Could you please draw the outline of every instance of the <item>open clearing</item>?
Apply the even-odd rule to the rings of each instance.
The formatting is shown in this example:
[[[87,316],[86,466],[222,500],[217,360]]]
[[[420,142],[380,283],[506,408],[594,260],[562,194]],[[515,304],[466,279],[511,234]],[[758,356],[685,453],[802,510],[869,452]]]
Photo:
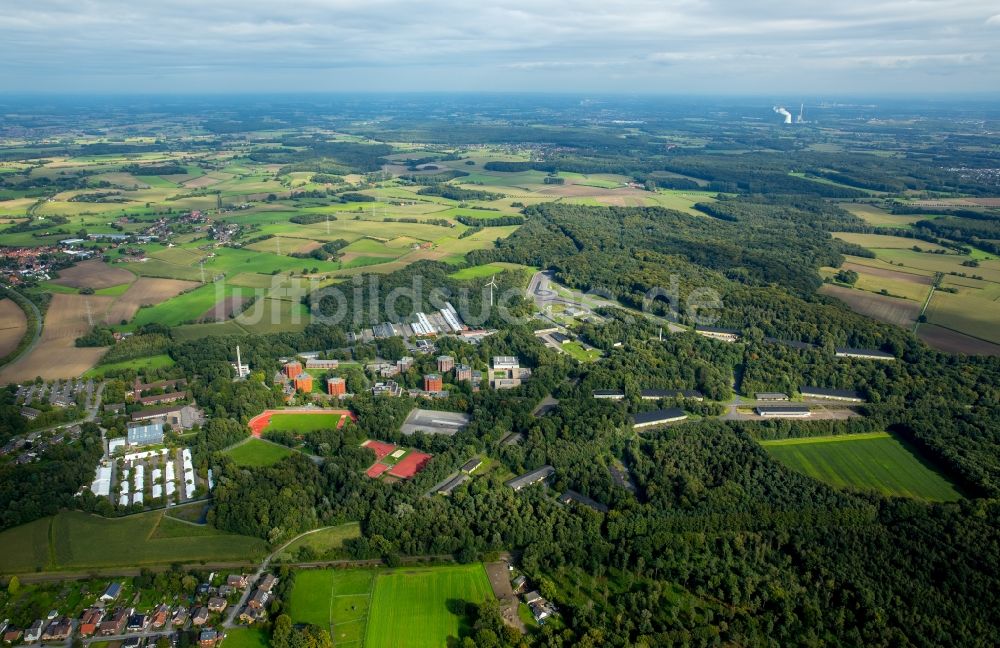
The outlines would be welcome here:
[[[887,496],[902,496],[931,501],[952,501],[962,498],[956,488],[910,447],[888,433],[877,432],[864,434],[788,439],[761,442],[762,446],[776,459],[790,468],[837,487],[844,487],[875,491]]]
[[[105,567],[117,567],[209,561],[226,561],[259,560],[266,552],[266,544],[260,539],[224,533],[209,526],[188,524],[165,516],[163,510],[110,519],[75,511],[69,511],[1,532],[0,545],[5,548],[0,554],[0,571],[7,574],[39,571],[63,571]]]
[[[96,290],[134,281],[136,276],[121,266],[110,266],[97,259],[92,259],[77,264],[69,268],[59,271],[59,278],[55,279],[52,283],[75,288],[92,288]]]
[[[912,300],[886,296],[851,288],[829,284],[825,284],[817,291],[822,294],[834,297],[845,303],[854,312],[888,323],[907,328],[912,326],[919,315],[922,304]]]
[[[314,624],[330,628],[334,642],[338,645],[372,648],[405,646],[423,648],[450,645],[471,630],[469,620],[465,615],[463,602],[477,604],[491,597],[492,591],[483,565],[478,564],[393,569],[389,571],[357,570],[313,570],[297,572],[290,600],[291,615],[294,622]]]
[[[291,455],[294,451],[281,445],[265,440],[252,437],[222,452],[231,458],[238,466],[257,467],[271,465]]]
[[[75,346],[75,339],[90,329],[94,323],[99,322],[114,298],[106,296],[54,294],[44,318],[44,324],[39,342],[27,355],[0,370],[0,384],[30,380],[40,376],[45,379],[61,379],[78,377],[97,363],[107,348],[79,348]]]
[[[168,279],[141,277],[134,282],[115,302],[110,308],[105,318],[105,322],[112,325],[131,320],[142,306],[154,306],[183,292],[199,286],[197,282]]]
[[[27,320],[25,314],[17,303],[8,298],[0,299],[0,358],[4,357],[16,349],[27,331]]]
[[[351,522],[335,526],[302,536],[286,547],[278,557],[281,560],[293,560],[303,547],[307,547],[310,552],[319,559],[334,559],[344,556],[343,545],[346,540],[361,537],[360,526],[358,522]]]

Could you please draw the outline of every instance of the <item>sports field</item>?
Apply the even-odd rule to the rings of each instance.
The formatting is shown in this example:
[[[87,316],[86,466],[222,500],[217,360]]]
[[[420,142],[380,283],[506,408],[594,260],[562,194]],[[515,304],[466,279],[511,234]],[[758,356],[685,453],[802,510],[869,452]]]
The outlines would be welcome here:
[[[913,449],[885,431],[861,434],[762,441],[761,445],[776,459],[790,468],[836,487],[845,487],[875,491],[887,496],[901,496],[930,501],[953,501],[962,498],[957,489]]]
[[[271,465],[291,455],[293,451],[281,445],[260,439],[251,437],[245,441],[228,449],[223,453],[231,458],[239,466],[257,467]]]
[[[448,646],[469,631],[469,621],[461,610],[462,602],[479,603],[493,595],[483,565],[478,564],[404,568],[387,571],[361,570],[313,570],[297,572],[290,600],[291,615],[294,622],[310,623],[330,628],[335,645],[374,648],[403,646],[424,647]]]
[[[267,410],[251,419],[248,423],[254,436],[260,436],[265,429],[292,431],[306,433],[324,429],[341,428],[345,423],[347,418],[354,418],[353,414],[346,410],[302,409],[289,409],[287,410]]]

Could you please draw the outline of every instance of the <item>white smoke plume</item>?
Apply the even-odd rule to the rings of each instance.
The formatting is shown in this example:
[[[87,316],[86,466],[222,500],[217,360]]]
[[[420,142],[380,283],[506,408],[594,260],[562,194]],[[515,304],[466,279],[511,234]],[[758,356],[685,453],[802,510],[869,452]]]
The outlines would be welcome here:
[[[792,114],[783,107],[781,106],[777,106],[773,108],[774,112],[778,114],[783,115],[785,124],[792,124]]]

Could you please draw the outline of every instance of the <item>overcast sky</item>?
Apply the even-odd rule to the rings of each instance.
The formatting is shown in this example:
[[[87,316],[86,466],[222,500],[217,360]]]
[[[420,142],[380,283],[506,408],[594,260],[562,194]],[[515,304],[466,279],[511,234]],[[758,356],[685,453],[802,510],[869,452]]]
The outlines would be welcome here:
[[[782,93],[845,94],[976,92],[1000,92],[1000,1],[926,0],[683,0],[554,2],[549,0],[287,0],[8,0],[0,13],[0,92],[247,92],[472,90],[772,94]]]

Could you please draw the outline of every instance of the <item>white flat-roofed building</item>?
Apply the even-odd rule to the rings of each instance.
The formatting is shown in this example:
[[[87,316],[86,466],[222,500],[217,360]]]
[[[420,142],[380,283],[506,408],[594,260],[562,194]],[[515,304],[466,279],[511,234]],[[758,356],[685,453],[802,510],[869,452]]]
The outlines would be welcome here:
[[[809,417],[811,413],[810,409],[805,406],[788,405],[786,406],[759,406],[755,408],[758,415],[762,417],[773,418],[802,418]]]
[[[865,359],[870,360],[893,361],[897,358],[893,355],[879,350],[843,347],[835,348],[835,356],[841,358]]]
[[[498,371],[520,369],[519,359],[515,356],[493,356],[493,370]]]

